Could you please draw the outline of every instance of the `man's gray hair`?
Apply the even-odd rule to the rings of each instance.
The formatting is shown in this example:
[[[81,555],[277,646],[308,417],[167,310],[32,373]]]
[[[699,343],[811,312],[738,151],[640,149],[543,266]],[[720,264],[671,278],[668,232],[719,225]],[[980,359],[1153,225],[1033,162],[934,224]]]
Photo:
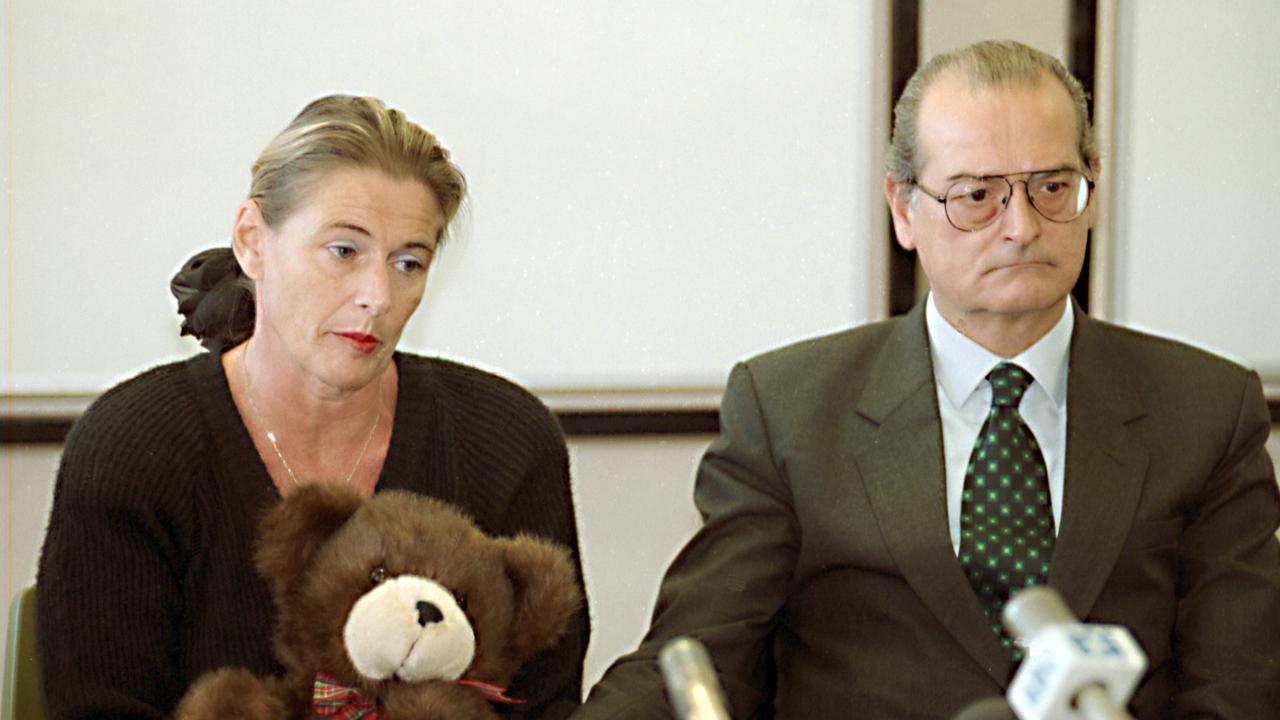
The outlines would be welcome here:
[[[953,68],[960,70],[976,89],[1035,86],[1049,75],[1058,79],[1068,91],[1074,106],[1078,131],[1078,146],[1081,159],[1086,165],[1098,156],[1088,113],[1086,95],[1080,82],[1055,57],[1015,41],[984,41],[952,52],[937,55],[918,68],[909,80],[894,109],[894,127],[886,168],[890,178],[898,182],[913,182],[917,179],[921,162],[917,134],[919,107],[925,93],[938,77]]]

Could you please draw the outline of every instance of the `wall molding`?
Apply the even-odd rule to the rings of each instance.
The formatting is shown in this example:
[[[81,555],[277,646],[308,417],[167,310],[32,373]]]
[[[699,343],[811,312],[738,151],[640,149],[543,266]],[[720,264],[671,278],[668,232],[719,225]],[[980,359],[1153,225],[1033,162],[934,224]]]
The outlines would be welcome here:
[[[647,435],[685,435],[714,434],[719,431],[718,411],[721,389],[708,388],[700,390],[548,390],[535,392],[557,417],[566,435],[572,437]],[[9,395],[0,399],[0,445],[62,444],[72,425],[97,396],[89,394],[63,395]]]
[[[592,410],[574,409],[553,411],[560,423],[566,436],[575,438],[590,437],[715,434],[719,432],[719,420],[717,407],[682,407],[684,408]],[[0,419],[0,445],[42,445],[63,443],[76,416],[46,416],[6,416]],[[1268,404],[1272,425],[1280,425],[1280,398],[1270,397]]]
[[[700,409],[608,411],[564,411],[555,413],[566,436],[573,437],[592,437],[658,435],[692,435],[715,434],[719,432],[719,421],[717,409]],[[0,445],[46,445],[63,443],[75,420],[71,417],[7,417],[0,420]]]

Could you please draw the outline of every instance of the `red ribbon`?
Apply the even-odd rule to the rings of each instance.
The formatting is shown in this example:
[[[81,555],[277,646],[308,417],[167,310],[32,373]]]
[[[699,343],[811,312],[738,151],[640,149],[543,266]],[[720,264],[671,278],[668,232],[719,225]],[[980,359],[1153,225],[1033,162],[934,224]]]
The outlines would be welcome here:
[[[524,704],[528,701],[521,699],[512,698],[505,695],[506,688],[499,687],[491,684],[480,681],[468,680],[454,680],[453,684],[464,687],[475,689],[481,693],[489,702],[508,704]]]

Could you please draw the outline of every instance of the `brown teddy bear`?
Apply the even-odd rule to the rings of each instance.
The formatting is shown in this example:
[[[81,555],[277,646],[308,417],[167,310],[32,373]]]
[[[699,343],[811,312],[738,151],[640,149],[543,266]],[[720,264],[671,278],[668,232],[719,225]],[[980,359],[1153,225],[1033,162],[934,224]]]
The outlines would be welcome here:
[[[269,719],[327,717],[343,720],[489,719],[498,717],[491,703],[519,702],[503,692],[525,659],[557,643],[583,599],[568,552],[556,544],[530,536],[492,538],[479,531],[468,517],[441,501],[405,491],[387,491],[365,500],[346,488],[312,486],[298,490],[272,510],[263,523],[256,558],[257,568],[270,584],[277,612],[273,647],[286,675],[261,679],[240,668],[224,668],[205,675],[192,686],[175,712],[177,720]]]

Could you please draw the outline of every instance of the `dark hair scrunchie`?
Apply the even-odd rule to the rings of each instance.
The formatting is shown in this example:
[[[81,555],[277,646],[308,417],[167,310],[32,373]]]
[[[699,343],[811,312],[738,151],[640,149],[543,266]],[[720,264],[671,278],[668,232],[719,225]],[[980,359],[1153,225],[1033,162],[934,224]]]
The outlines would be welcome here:
[[[191,335],[197,338],[206,349],[217,352],[245,341],[252,335],[254,327],[255,305],[252,281],[244,273],[230,248],[222,247],[202,251],[189,259],[171,281],[170,290],[178,301],[178,312],[185,317],[181,327],[181,335]]]

